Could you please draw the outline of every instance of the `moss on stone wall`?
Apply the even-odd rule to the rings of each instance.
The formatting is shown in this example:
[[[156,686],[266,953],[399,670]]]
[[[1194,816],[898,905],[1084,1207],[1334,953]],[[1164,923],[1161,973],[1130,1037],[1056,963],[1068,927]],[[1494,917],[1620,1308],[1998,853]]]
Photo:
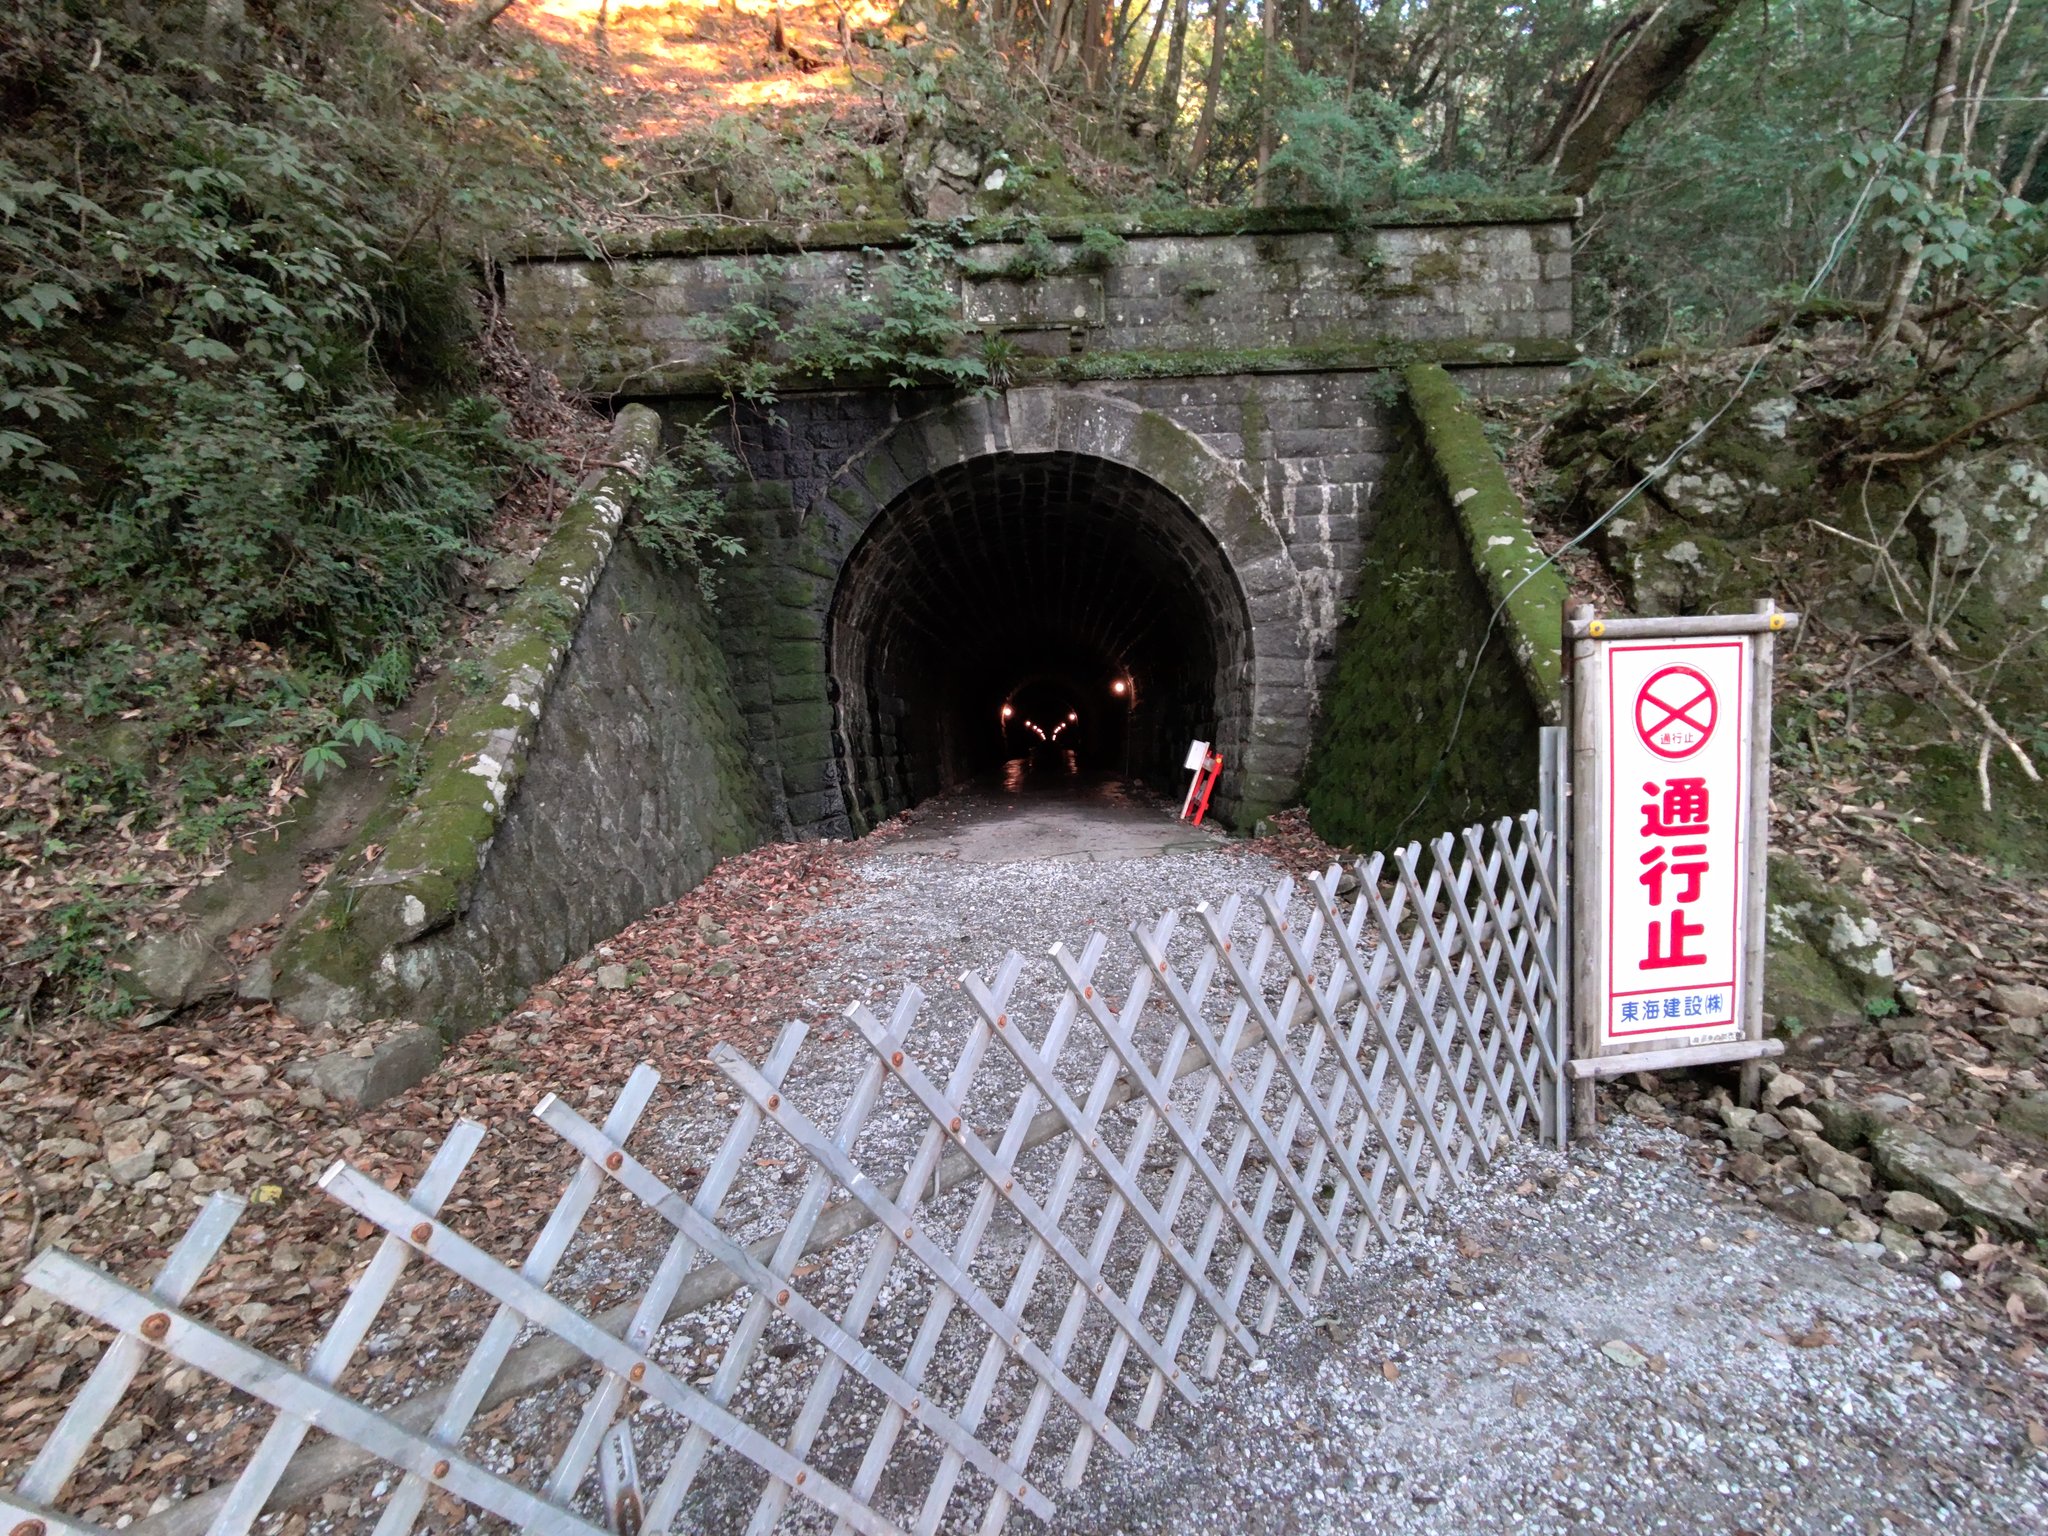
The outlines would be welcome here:
[[[1369,371],[1431,362],[1446,367],[1560,366],[1574,361],[1579,354],[1570,342],[1539,339],[1492,341],[1457,338],[1443,340],[1377,341],[1294,347],[1107,350],[1052,357],[1022,356],[1006,366],[1009,384],[1019,385],[1263,374],[1302,374]],[[626,370],[594,353],[583,377],[593,392],[651,398],[715,396],[723,386],[715,370],[693,364]],[[772,377],[777,394],[889,388],[888,373],[842,370],[829,379],[784,369]]]
[[[618,261],[642,256],[778,254],[904,246],[923,230],[944,227],[963,245],[1018,240],[1033,230],[1053,241],[1081,241],[1105,233],[1134,238],[1246,234],[1339,233],[1355,229],[1563,222],[1579,217],[1580,200],[1570,196],[1528,195],[1462,199],[1417,200],[1374,210],[1309,206],[1161,209],[1131,214],[1091,214],[1035,220],[1016,217],[983,218],[955,226],[935,226],[899,218],[795,223],[754,222],[615,232],[606,238],[607,257]],[[521,254],[527,260],[588,259],[591,253],[582,243],[536,239]]]
[[[648,907],[682,893],[721,855],[758,843],[768,825],[714,623],[689,572],[672,571],[618,538],[635,486],[659,448],[660,420],[646,407],[628,407],[613,432],[609,467],[595,476],[564,515],[475,662],[481,680],[432,744],[415,786],[394,792],[289,926],[274,956],[277,1004],[306,1021],[409,1019],[450,1037],[492,1016],[522,990]]]
[[[1538,729],[1559,719],[1562,582],[1541,560],[1519,503],[1461,394],[1439,367],[1407,370],[1409,412],[1377,502],[1378,519],[1327,685],[1303,791],[1316,832],[1332,842],[1359,848],[1380,848],[1530,809],[1536,802]]]

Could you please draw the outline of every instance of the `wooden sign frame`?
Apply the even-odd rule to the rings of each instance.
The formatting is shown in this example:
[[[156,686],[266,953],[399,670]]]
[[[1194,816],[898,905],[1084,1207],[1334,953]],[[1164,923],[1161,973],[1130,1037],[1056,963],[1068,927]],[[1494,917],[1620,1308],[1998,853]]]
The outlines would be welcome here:
[[[1747,614],[1665,618],[1600,618],[1590,606],[1575,607],[1567,618],[1564,638],[1571,658],[1573,995],[1572,1056],[1566,1070],[1574,1085],[1573,1122],[1589,1130],[1593,1122],[1595,1080],[1631,1072],[1731,1062],[1744,1063],[1742,1091],[1745,1102],[1754,1102],[1760,1059],[1782,1053],[1783,1043],[1764,1036],[1763,997],[1773,675],[1776,637],[1797,627],[1800,617],[1764,599]],[[1748,648],[1749,697],[1740,706],[1748,739],[1738,769],[1746,795],[1739,881],[1743,897],[1735,942],[1742,961],[1733,979],[1732,1017],[1740,1022],[1740,1037],[1710,1044],[1660,1045],[1654,1038],[1635,1044],[1617,1044],[1608,1026],[1609,858],[1610,703],[1606,683],[1616,642],[1705,640],[1740,636]]]

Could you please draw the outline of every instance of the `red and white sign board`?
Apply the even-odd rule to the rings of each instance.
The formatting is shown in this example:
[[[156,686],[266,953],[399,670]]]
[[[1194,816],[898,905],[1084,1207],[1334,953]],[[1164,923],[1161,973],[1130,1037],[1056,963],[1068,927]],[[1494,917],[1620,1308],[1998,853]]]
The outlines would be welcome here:
[[[1709,1045],[1741,1038],[1749,851],[1749,721],[1755,684],[1748,636],[1610,644],[1606,649],[1607,775],[1604,837],[1604,1003],[1600,1047],[1651,1041],[1668,1046]]]
[[[1775,639],[1799,621],[1765,601],[1748,614],[1601,619],[1578,609],[1565,625],[1572,648],[1571,927],[1574,1039],[1568,1075],[1580,1081],[1637,1070],[1752,1060],[1783,1049],[1764,1036],[1761,987],[1771,688]]]

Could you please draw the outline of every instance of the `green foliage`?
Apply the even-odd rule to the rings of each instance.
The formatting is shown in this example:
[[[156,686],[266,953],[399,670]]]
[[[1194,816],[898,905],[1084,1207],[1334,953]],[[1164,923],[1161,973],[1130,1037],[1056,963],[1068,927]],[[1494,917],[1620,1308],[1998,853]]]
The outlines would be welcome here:
[[[1932,155],[1885,141],[1852,150],[1841,163],[1841,175],[1851,183],[1870,181],[1880,215],[1872,222],[1876,232],[1893,237],[1900,251],[1919,255],[1930,279],[1940,274],[2022,304],[2035,303],[2048,288],[2048,215],[2041,204],[2009,194],[1998,176],[1951,155]]]
[[[1112,231],[1096,226],[1091,226],[1084,229],[1072,262],[1074,270],[1094,272],[1108,271],[1122,259],[1127,243]]]
[[[392,754],[403,750],[406,744],[403,738],[366,717],[356,717],[339,723],[331,736],[307,746],[301,762],[301,771],[308,780],[316,782],[346,763],[345,750],[351,746],[365,748],[379,755]]]
[[[350,673],[398,638],[415,645],[429,636],[446,572],[524,454],[499,408],[473,396],[474,260],[515,235],[572,226],[571,175],[600,192],[611,182],[600,125],[578,82],[549,51],[529,48],[466,61],[442,49],[437,28],[350,0],[296,0],[237,23],[196,2],[117,12],[76,0],[29,0],[0,54],[0,79],[16,111],[0,166],[0,482],[28,508],[4,550],[11,565],[70,540],[89,545],[97,583],[124,591],[148,616],[299,647]]]
[[[786,293],[787,263],[765,259],[751,262],[725,261],[714,265],[713,273],[728,289],[719,307],[692,316],[686,324],[686,334],[713,346],[708,365],[728,405],[771,406],[776,398],[776,379],[790,346],[787,321],[797,305]]]
[[[1307,200],[1336,207],[1378,206],[1394,200],[1401,193],[1413,116],[1392,101],[1372,91],[1344,91],[1340,82],[1305,74],[1282,61],[1281,83],[1285,96],[1274,112],[1280,144],[1268,163],[1268,176],[1292,178]]]
[[[449,579],[515,474],[556,472],[480,385],[478,307],[499,249],[527,235],[580,238],[590,200],[627,202],[599,93],[555,52],[505,33],[450,37],[432,7],[365,0],[276,0],[243,8],[189,0],[113,7],[93,0],[16,0],[0,33],[0,668],[63,764],[49,822],[5,828],[7,855],[41,860],[47,891],[71,894],[39,918],[30,947],[9,950],[3,987],[28,972],[90,988],[103,981],[108,932],[140,899],[103,884],[110,837],[184,856],[212,855],[253,817],[279,812],[294,770],[316,780],[350,757],[417,754],[373,715],[400,700],[450,614]]]
[[[847,375],[880,377],[891,387],[986,387],[991,375],[982,357],[966,348],[971,334],[963,319],[956,286],[957,263],[951,243],[936,227],[922,227],[905,249],[887,252],[868,250],[857,273],[858,291],[850,296],[808,300],[792,289],[785,263],[728,264],[720,273],[731,286],[727,301],[716,311],[692,317],[689,334],[712,343],[711,369],[729,406],[772,407],[778,378],[786,372],[830,382]]]
[[[1945,303],[1979,251],[2010,275],[2042,261],[2038,233],[2028,246],[2018,226],[2037,219],[2048,167],[2037,163],[2028,186],[2013,188],[2032,140],[2048,123],[2048,104],[2029,81],[2048,39],[2048,11],[2022,3],[1979,104],[1960,103],[1930,192],[1922,189],[1928,166],[1918,146],[1940,30],[1919,14],[1837,0],[1791,0],[1791,4],[1740,9],[1677,96],[1638,125],[1606,166],[1595,190],[1596,236],[1580,252],[1578,293],[1582,335],[1595,350],[1626,354],[1647,346],[1716,344],[1746,330],[1832,262],[1820,299],[1878,302],[1902,240],[1932,241],[1921,289]],[[1977,49],[2005,12],[1975,17],[1966,49]],[[1856,227],[1836,243],[1866,188],[1873,198]],[[1995,280],[1980,266],[1967,280],[1984,288]],[[2007,196],[2036,212],[2004,212]]]
[[[706,422],[685,427],[676,446],[647,474],[635,497],[637,516],[632,533],[637,542],[674,567],[695,572],[705,599],[714,597],[714,559],[732,560],[745,553],[741,541],[722,530],[727,511],[725,487],[741,477],[742,464]]]

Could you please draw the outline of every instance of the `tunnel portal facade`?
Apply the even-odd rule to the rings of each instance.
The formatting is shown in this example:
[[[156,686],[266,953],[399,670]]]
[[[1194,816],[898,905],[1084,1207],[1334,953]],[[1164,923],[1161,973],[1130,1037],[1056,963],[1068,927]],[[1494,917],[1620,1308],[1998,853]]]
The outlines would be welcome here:
[[[718,619],[755,755],[785,836],[854,835],[1001,760],[1048,747],[1072,748],[1075,762],[1173,787],[1190,738],[1209,740],[1226,756],[1213,814],[1242,828],[1298,795],[1317,697],[1370,536],[1372,496],[1405,423],[1384,372],[1361,371],[1021,387],[945,403],[876,391],[793,395],[741,423],[740,448],[751,478],[735,493],[746,556],[722,574]],[[1494,389],[1544,387],[1549,369],[1487,369]],[[680,420],[699,405],[662,401]]]
[[[527,347],[583,389],[657,408],[674,431],[715,419],[745,464],[728,500],[745,555],[721,571],[717,623],[779,836],[857,833],[998,760],[1048,751],[1171,786],[1190,738],[1210,739],[1226,756],[1213,810],[1243,828],[1296,798],[1339,627],[1372,554],[1377,500],[1417,429],[1402,402],[1402,368],[1437,361],[1479,396],[1553,389],[1571,355],[1570,203],[1528,200],[1379,211],[1239,210],[1120,224],[1112,242],[1053,226],[1054,258],[1007,228],[965,238],[952,259],[963,326],[1013,355],[1008,386],[970,394],[889,387],[900,379],[784,378],[772,406],[753,410],[721,388],[715,321],[741,297],[742,271],[792,309],[865,303],[878,263],[902,259],[903,231],[677,232],[599,260],[570,251],[508,269],[505,306]]]

